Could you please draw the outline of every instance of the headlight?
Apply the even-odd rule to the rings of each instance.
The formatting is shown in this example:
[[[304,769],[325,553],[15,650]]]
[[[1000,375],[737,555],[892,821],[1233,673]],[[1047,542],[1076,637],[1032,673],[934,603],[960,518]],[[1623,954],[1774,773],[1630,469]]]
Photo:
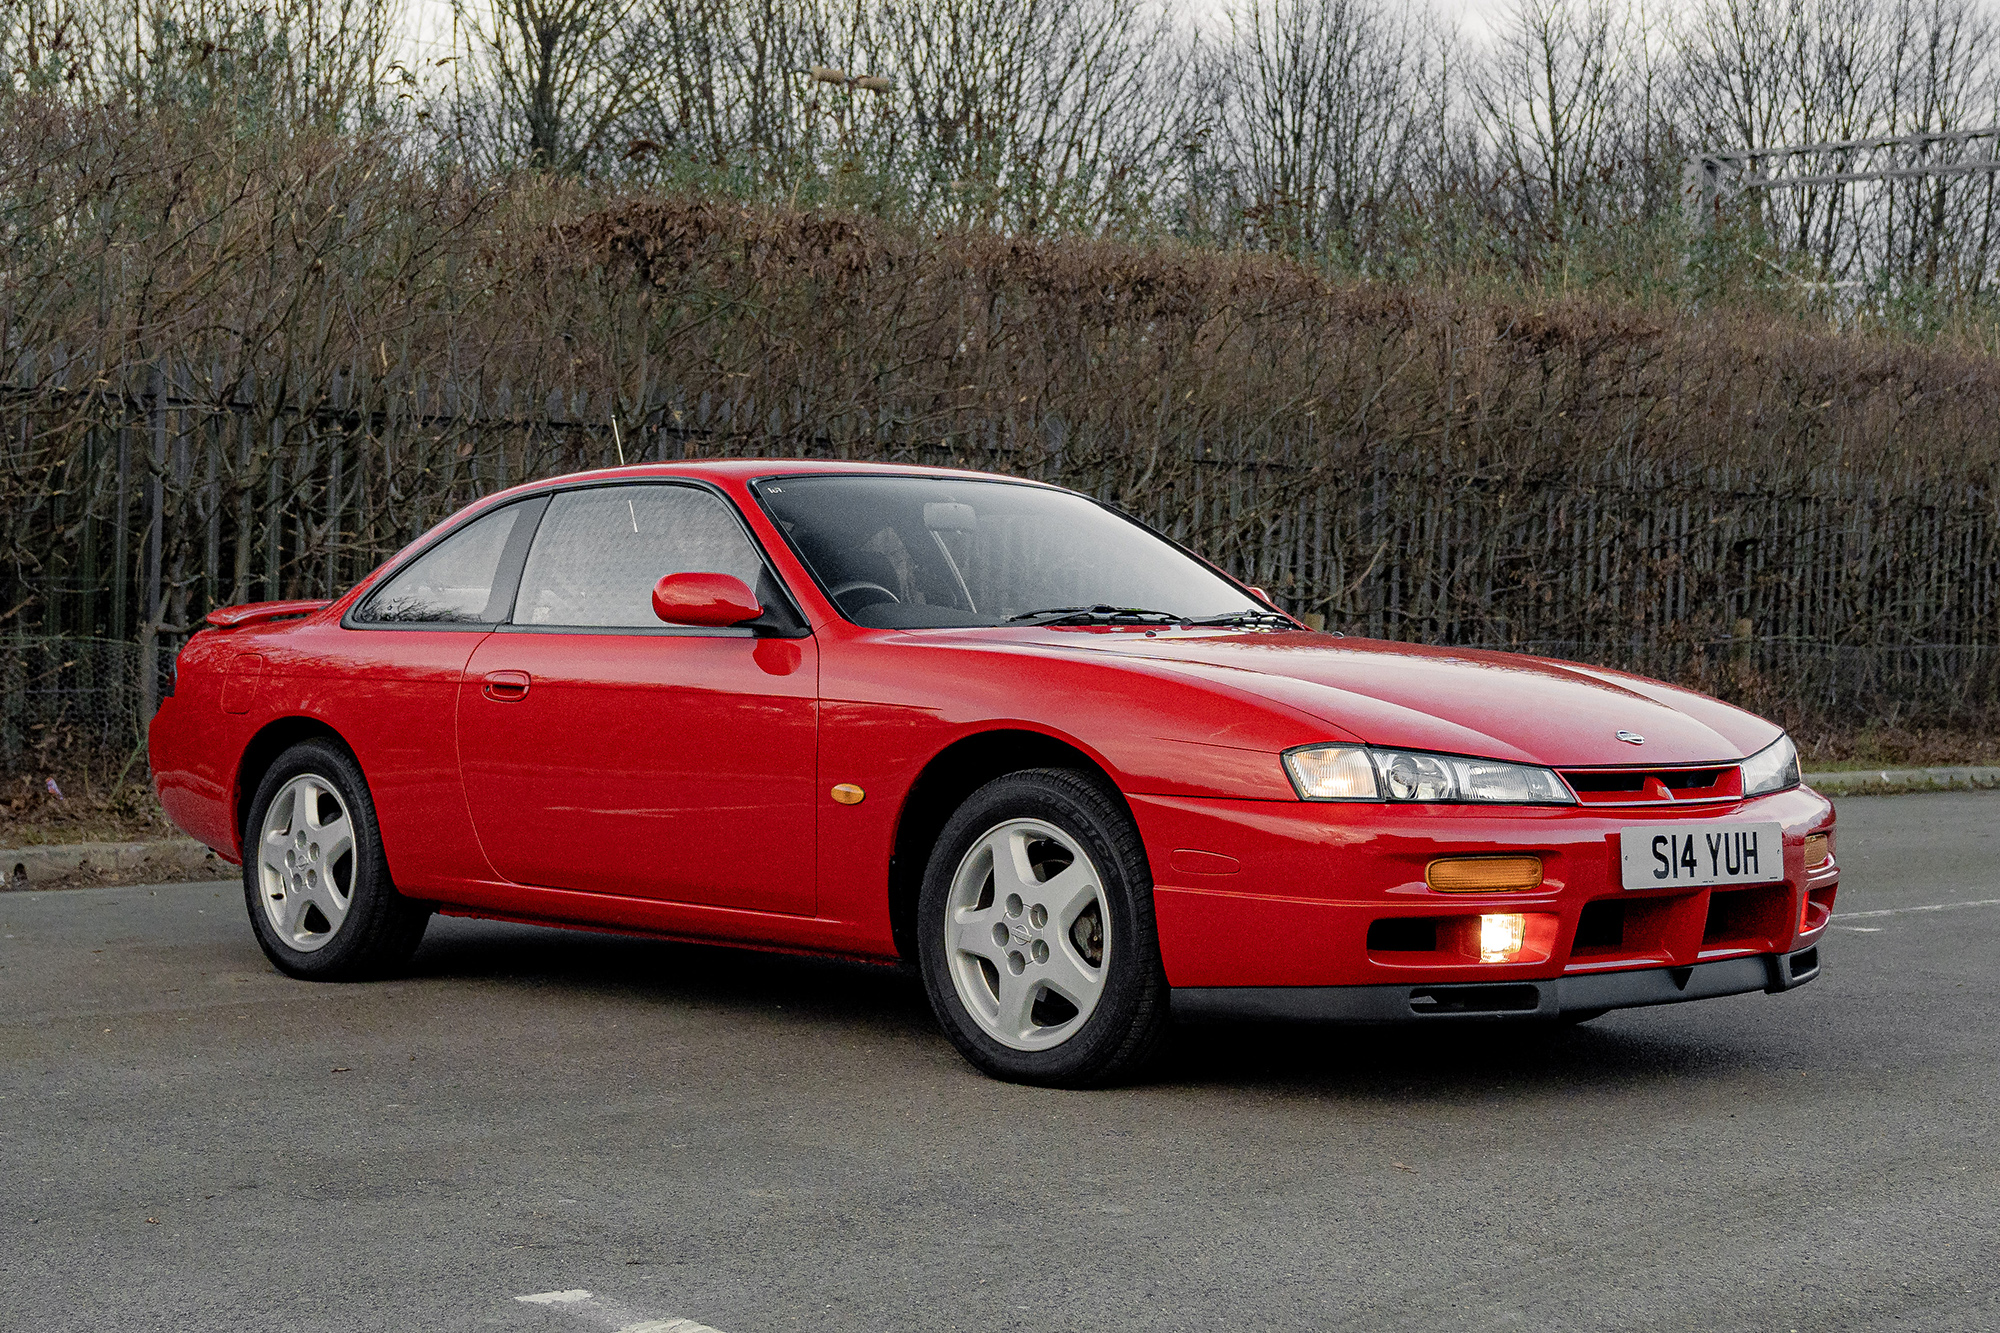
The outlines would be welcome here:
[[[1776,742],[1742,762],[1741,768],[1744,796],[1753,796],[1787,789],[1798,785],[1801,779],[1795,745],[1788,736],[1781,736]]]
[[[1283,762],[1299,797],[1305,800],[1359,800],[1464,803],[1575,804],[1575,797],[1552,770],[1540,767],[1417,752],[1330,745],[1303,747],[1284,753]]]

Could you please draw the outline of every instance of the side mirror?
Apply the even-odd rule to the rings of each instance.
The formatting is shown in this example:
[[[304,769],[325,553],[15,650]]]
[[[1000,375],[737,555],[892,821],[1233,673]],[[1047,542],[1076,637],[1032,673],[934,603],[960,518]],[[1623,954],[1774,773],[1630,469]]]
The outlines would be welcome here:
[[[759,617],[764,610],[747,584],[733,576],[718,573],[690,572],[666,575],[655,584],[652,595],[653,608],[661,621],[671,624],[708,627],[726,627]]]

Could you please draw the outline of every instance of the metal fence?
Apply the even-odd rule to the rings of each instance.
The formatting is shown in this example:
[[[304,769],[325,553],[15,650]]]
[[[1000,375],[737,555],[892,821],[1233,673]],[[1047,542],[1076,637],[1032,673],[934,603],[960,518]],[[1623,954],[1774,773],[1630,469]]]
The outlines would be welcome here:
[[[164,377],[145,395],[89,398],[64,417],[34,395],[0,396],[0,447],[45,460],[40,499],[8,512],[12,559],[0,562],[0,605],[21,611],[0,643],[0,770],[56,764],[66,754],[132,752],[184,637],[214,605],[262,598],[335,595],[432,522],[470,499],[511,483],[624,459],[803,455],[972,466],[1051,480],[1116,502],[1329,627],[1380,638],[1536,652],[1685,683],[1800,726],[1959,723],[2000,714],[2000,513],[1986,487],[1931,477],[1888,479],[1823,468],[1791,475],[1582,450],[1530,467],[1481,462],[1468,447],[1324,436],[1309,428],[1225,434],[1170,429],[1147,447],[1040,411],[945,433],[886,420],[828,435],[803,413],[703,394],[674,399],[623,434],[558,402],[530,417],[367,413],[341,403],[265,421],[244,401],[203,402],[168,391]]]
[[[143,669],[146,657],[137,643],[103,639],[18,636],[0,640],[0,772],[64,769],[81,757],[102,757],[135,750],[143,737]]]
[[[1836,719],[1846,725],[1873,720],[1893,726],[1974,717],[2000,707],[2000,646],[1932,644],[1865,647],[1740,638],[1686,644],[1614,647],[1570,641],[1540,641],[1485,646],[1617,668],[1689,685],[1798,725]],[[97,639],[16,637],[0,640],[0,776],[59,773],[83,762],[119,761],[135,754],[143,741],[147,694],[143,679],[147,654],[137,643]],[[171,669],[171,646],[162,644],[160,692]],[[143,755],[131,771],[143,772]]]
[[[1397,421],[1327,428],[1298,420],[1237,429],[1170,414],[1149,431],[1038,407],[931,419],[887,405],[823,416],[802,390],[776,397],[657,385],[643,410],[621,415],[587,393],[533,398],[476,381],[427,382],[393,393],[358,364],[312,405],[289,404],[275,383],[214,384],[184,365],[71,391],[60,376],[0,388],[0,490],[20,493],[0,510],[0,611],[17,634],[133,641],[158,671],[209,608],[243,600],[334,595],[443,515],[504,485],[618,461],[796,455],[979,467],[1057,482],[1117,503],[1270,592],[1288,609],[1379,638],[1517,647],[1556,642],[1566,655],[1704,683],[1721,680],[1715,661],[1737,662],[1737,698],[1790,716],[1958,717],[1987,698],[1981,645],[2000,645],[2000,511],[1991,485],[1961,476],[1785,464],[1718,466],[1672,440],[1617,439],[1605,407],[1591,425],[1426,416],[1418,393]],[[1923,424],[1899,416],[1856,431],[1855,450]],[[1629,425],[1679,419],[1659,385]],[[136,667],[137,701],[122,711],[144,713],[155,669]]]
[[[38,633],[136,638],[195,622],[211,607],[254,598],[334,595],[430,524],[470,500],[512,483],[620,461],[799,456],[970,466],[1049,480],[1113,500],[1273,592],[1285,603],[1396,637],[1468,642],[1595,641],[1628,624],[1655,640],[1729,632],[1743,618],[1758,637],[1838,644],[2000,643],[2000,510],[1987,486],[1920,476],[1888,478],[1827,468],[1767,473],[1688,460],[1627,461],[1614,450],[1582,449],[1559,464],[1503,465],[1407,439],[1345,440],[1306,429],[1212,434],[1173,428],[1150,443],[1087,429],[1054,413],[982,422],[944,433],[887,420],[836,438],[768,403],[733,404],[705,393],[662,406],[617,439],[604,420],[554,409],[539,417],[417,416],[389,421],[336,405],[263,424],[248,404],[161,396],[94,400],[53,425],[0,400],[0,440],[49,438],[41,494],[10,517],[16,557],[0,560],[0,605],[25,605]]]

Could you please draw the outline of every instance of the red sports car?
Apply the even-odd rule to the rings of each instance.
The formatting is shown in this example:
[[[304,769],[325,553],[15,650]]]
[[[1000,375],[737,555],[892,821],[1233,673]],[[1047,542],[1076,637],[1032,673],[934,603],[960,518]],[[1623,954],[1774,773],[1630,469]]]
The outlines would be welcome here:
[[[537,482],[486,498],[439,526],[336,602],[271,602],[216,611],[179,656],[177,686],[150,731],[157,791],[174,822],[243,867],[249,917],[265,954],[291,976],[331,979],[380,974],[408,960],[433,911],[915,963],[945,1032],[973,1064],[1003,1078],[1057,1084],[1102,1082],[1143,1061],[1176,1011],[1431,1023],[1506,1017],[1578,1021],[1609,1009],[1796,986],[1813,978],[1837,883],[1831,804],[1801,784],[1794,746],[1777,726],[1707,697],[1615,671],[1512,655],[1364,640],[1310,631],[1249,587],[1108,506],[1049,485],[936,468],[749,460],[630,467]]]

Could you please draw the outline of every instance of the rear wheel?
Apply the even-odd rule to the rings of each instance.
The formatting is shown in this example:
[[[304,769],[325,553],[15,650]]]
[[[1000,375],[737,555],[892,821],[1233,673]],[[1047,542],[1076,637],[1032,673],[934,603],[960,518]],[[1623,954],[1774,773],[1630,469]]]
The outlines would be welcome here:
[[[258,785],[247,820],[243,863],[246,904],[258,942],[274,965],[291,976],[319,980],[351,980],[378,976],[402,968],[421,942],[431,907],[399,895],[390,879],[372,801],[358,764],[344,748],[323,739],[295,744],[278,758]]]
[[[921,965],[932,1006],[949,1037],[975,1066],[1004,1080],[1081,1087],[1109,1081],[1138,1068],[1157,1046],[1167,1027],[1168,1004],[1152,909],[1152,884],[1142,845],[1127,813],[1094,779],[1072,770],[1045,769],[1008,774],[977,790],[956,812],[933,847],[919,903]]]

